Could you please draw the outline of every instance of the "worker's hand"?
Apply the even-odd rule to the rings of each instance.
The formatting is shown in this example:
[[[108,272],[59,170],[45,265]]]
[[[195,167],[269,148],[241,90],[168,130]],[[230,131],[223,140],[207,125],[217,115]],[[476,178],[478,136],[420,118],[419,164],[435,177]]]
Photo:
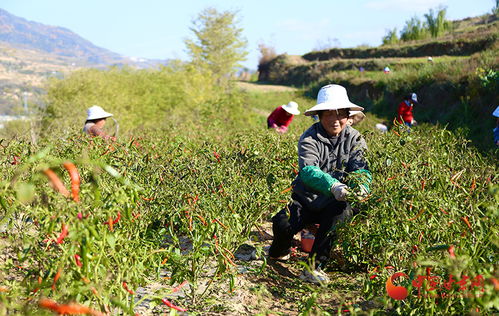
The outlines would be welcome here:
[[[283,126],[279,127],[275,130],[279,133],[282,134],[287,132],[287,127]]]
[[[369,190],[363,185],[360,185],[359,188],[359,190],[354,194],[355,196],[358,200],[362,200],[366,198],[369,194]]]
[[[347,185],[344,184],[338,181],[339,182],[335,182],[331,187],[331,191],[333,195],[337,201],[346,201],[346,197],[348,193],[348,189]]]

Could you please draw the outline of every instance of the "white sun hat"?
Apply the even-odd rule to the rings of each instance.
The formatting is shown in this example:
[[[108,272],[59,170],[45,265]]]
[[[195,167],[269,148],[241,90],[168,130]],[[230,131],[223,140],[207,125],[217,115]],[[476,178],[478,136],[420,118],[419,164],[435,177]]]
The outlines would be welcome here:
[[[317,104],[305,112],[305,116],[310,116],[317,115],[319,111],[330,110],[349,109],[351,114],[352,111],[362,111],[365,109],[351,102],[348,97],[346,89],[343,86],[335,84],[331,84],[323,87],[320,90],[317,97]]]
[[[100,119],[110,117],[114,115],[112,114],[107,112],[102,109],[102,107],[95,105],[93,105],[93,106],[87,109],[87,121],[90,120]]]
[[[292,101],[291,101],[286,105],[282,105],[282,108],[287,112],[294,115],[299,115],[300,113],[300,111],[298,109],[298,105],[296,102]]]
[[[499,117],[499,106],[497,106],[497,107],[493,113],[492,115],[496,117]]]
[[[410,98],[413,102],[418,103],[418,98],[416,93],[411,93],[410,96]]]
[[[349,111],[349,118],[353,120],[352,125],[355,125],[359,123],[365,118],[365,114],[361,111],[354,110],[356,111]]]

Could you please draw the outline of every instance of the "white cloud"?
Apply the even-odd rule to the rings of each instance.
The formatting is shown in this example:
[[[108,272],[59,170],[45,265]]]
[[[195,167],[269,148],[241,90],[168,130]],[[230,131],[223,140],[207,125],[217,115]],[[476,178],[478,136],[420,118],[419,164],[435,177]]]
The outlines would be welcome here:
[[[417,13],[427,12],[430,9],[436,8],[440,6],[446,6],[449,0],[370,0],[365,3],[365,7],[368,9],[381,10],[399,10],[412,12]]]

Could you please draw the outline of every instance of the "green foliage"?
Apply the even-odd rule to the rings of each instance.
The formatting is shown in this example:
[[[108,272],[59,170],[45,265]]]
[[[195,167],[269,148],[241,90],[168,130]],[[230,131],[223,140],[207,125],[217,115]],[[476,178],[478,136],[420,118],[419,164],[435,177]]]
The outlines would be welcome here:
[[[426,19],[426,24],[428,28],[429,32],[434,39],[442,35],[450,29],[451,23],[445,19],[446,12],[446,8],[441,8],[435,13],[431,8],[429,13],[424,15]]]
[[[428,32],[426,24],[419,19],[416,15],[409,20],[407,20],[405,25],[401,32],[400,39],[402,41],[411,41],[424,39],[428,36]]]
[[[478,306],[487,309],[494,305],[491,278],[495,278],[498,247],[497,228],[495,224],[499,219],[497,209],[497,161],[483,157],[467,144],[466,140],[447,131],[426,125],[417,127],[409,133],[402,127],[395,126],[392,132],[386,134],[364,133],[370,147],[369,156],[370,167],[374,177],[371,195],[365,201],[357,203],[360,212],[349,225],[345,225],[340,232],[339,247],[348,261],[347,266],[364,266],[376,276],[365,280],[365,291],[373,298],[385,292],[385,283],[390,274],[384,267],[392,266],[394,270],[406,272],[410,279],[404,284],[409,285],[417,275],[426,275],[425,268],[430,267],[432,274],[445,281],[451,275],[459,278],[466,276],[473,278],[480,275],[486,280],[483,285],[484,293],[472,290],[461,291],[454,285],[450,291],[450,295],[444,298],[445,290],[440,283],[441,290],[435,291],[433,297],[423,289],[422,296],[418,296],[418,289],[409,286],[409,297],[401,302],[395,301],[385,295],[383,310],[396,309],[398,314],[425,314],[431,308],[435,314],[460,313]],[[455,256],[447,251],[451,245],[455,250]]]
[[[163,126],[168,123],[175,123],[183,120],[186,112],[199,111],[208,105],[216,107],[219,91],[212,76],[188,65],[175,65],[155,70],[140,70],[112,68],[107,70],[88,69],[74,72],[67,79],[61,80],[54,79],[49,84],[47,90],[47,114],[44,120],[44,133],[63,133],[80,131],[86,118],[86,109],[95,104],[102,106],[107,111],[112,113],[119,123],[122,130],[132,130]]]
[[[395,28],[392,30],[387,30],[387,34],[383,37],[382,42],[383,45],[391,45],[396,44],[400,41],[399,40],[397,33],[397,29]]]
[[[242,33],[243,29],[237,26],[236,12],[226,11],[220,12],[213,8],[207,8],[200,13],[190,29],[194,33],[195,39],[186,39],[185,43],[193,64],[197,67],[211,71],[217,79],[217,83],[225,85],[228,81],[236,73],[236,68],[240,66],[239,62],[244,61],[247,54],[245,50],[246,44],[246,40],[242,38]]]
[[[220,299],[214,291],[238,285],[239,272],[231,255],[240,245],[247,242],[252,228],[282,208],[290,194],[287,190],[296,173],[296,141],[313,120],[302,115],[295,118],[287,134],[281,135],[265,128],[266,115],[278,105],[295,100],[303,111],[315,103],[316,90],[309,99],[296,92],[260,94],[222,93],[214,88],[212,77],[188,66],[178,65],[156,71],[137,71],[128,69],[94,70],[78,72],[63,81],[52,81],[48,96],[50,116],[44,121],[53,128],[36,146],[22,140],[0,141],[3,158],[0,162],[0,226],[4,231],[0,248],[5,255],[0,262],[0,312],[6,314],[42,314],[36,303],[41,297],[50,297],[59,302],[76,302],[112,314],[134,314],[142,302],[159,303],[161,298],[170,297],[173,287],[187,280],[182,297],[174,298],[177,305],[188,306],[190,313],[210,314],[225,308],[219,304],[206,304]],[[344,253],[343,257],[331,263],[341,265],[340,259],[364,281],[364,297],[381,304],[368,305],[372,313],[427,314],[464,314],[477,307],[486,313],[494,311],[495,298],[490,278],[495,277],[498,248],[497,231],[497,158],[480,154],[462,137],[437,126],[421,125],[408,132],[396,126],[389,134],[380,134],[371,130],[376,118],[369,115],[357,128],[364,134],[369,147],[368,158],[373,177],[370,196],[353,204],[362,212],[339,230],[338,250]],[[456,295],[437,301],[432,297],[417,298],[417,290],[412,289],[406,301],[399,303],[385,296],[386,264],[413,276],[430,266],[438,276],[482,275],[487,281],[482,296],[461,297],[454,287]],[[123,132],[115,143],[88,137],[77,131],[84,121],[84,109],[95,102],[116,115]],[[332,311],[330,299],[325,305],[320,299],[336,292],[336,288],[308,288],[297,281],[289,285],[304,295],[295,302],[286,302],[305,313]],[[43,172],[50,167],[69,188],[69,179],[61,164],[67,161],[75,162],[80,175],[80,202],[75,202],[54,191]],[[422,75],[406,73],[385,78],[380,85],[403,91],[415,81],[428,86],[436,73],[460,72],[460,65],[451,71],[444,65],[433,64],[421,70]],[[384,270],[373,280],[365,273],[375,267]],[[63,225],[68,226],[68,235],[57,244]],[[455,259],[442,244],[455,247]],[[490,69],[489,59],[484,57],[480,66]],[[169,311],[161,304],[154,311],[159,314]],[[124,289],[123,282],[127,283],[134,295]],[[354,103],[361,93],[352,93]],[[477,94],[484,87],[477,84]],[[53,281],[59,270],[60,279]]]

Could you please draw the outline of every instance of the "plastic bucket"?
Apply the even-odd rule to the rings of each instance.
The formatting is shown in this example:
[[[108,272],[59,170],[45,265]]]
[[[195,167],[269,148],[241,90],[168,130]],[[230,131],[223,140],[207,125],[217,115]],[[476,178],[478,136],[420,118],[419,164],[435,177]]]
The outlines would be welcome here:
[[[301,238],[301,247],[302,251],[307,252],[307,253],[311,252],[315,240],[315,236],[312,234],[308,232],[306,232],[306,233],[302,231]]]

